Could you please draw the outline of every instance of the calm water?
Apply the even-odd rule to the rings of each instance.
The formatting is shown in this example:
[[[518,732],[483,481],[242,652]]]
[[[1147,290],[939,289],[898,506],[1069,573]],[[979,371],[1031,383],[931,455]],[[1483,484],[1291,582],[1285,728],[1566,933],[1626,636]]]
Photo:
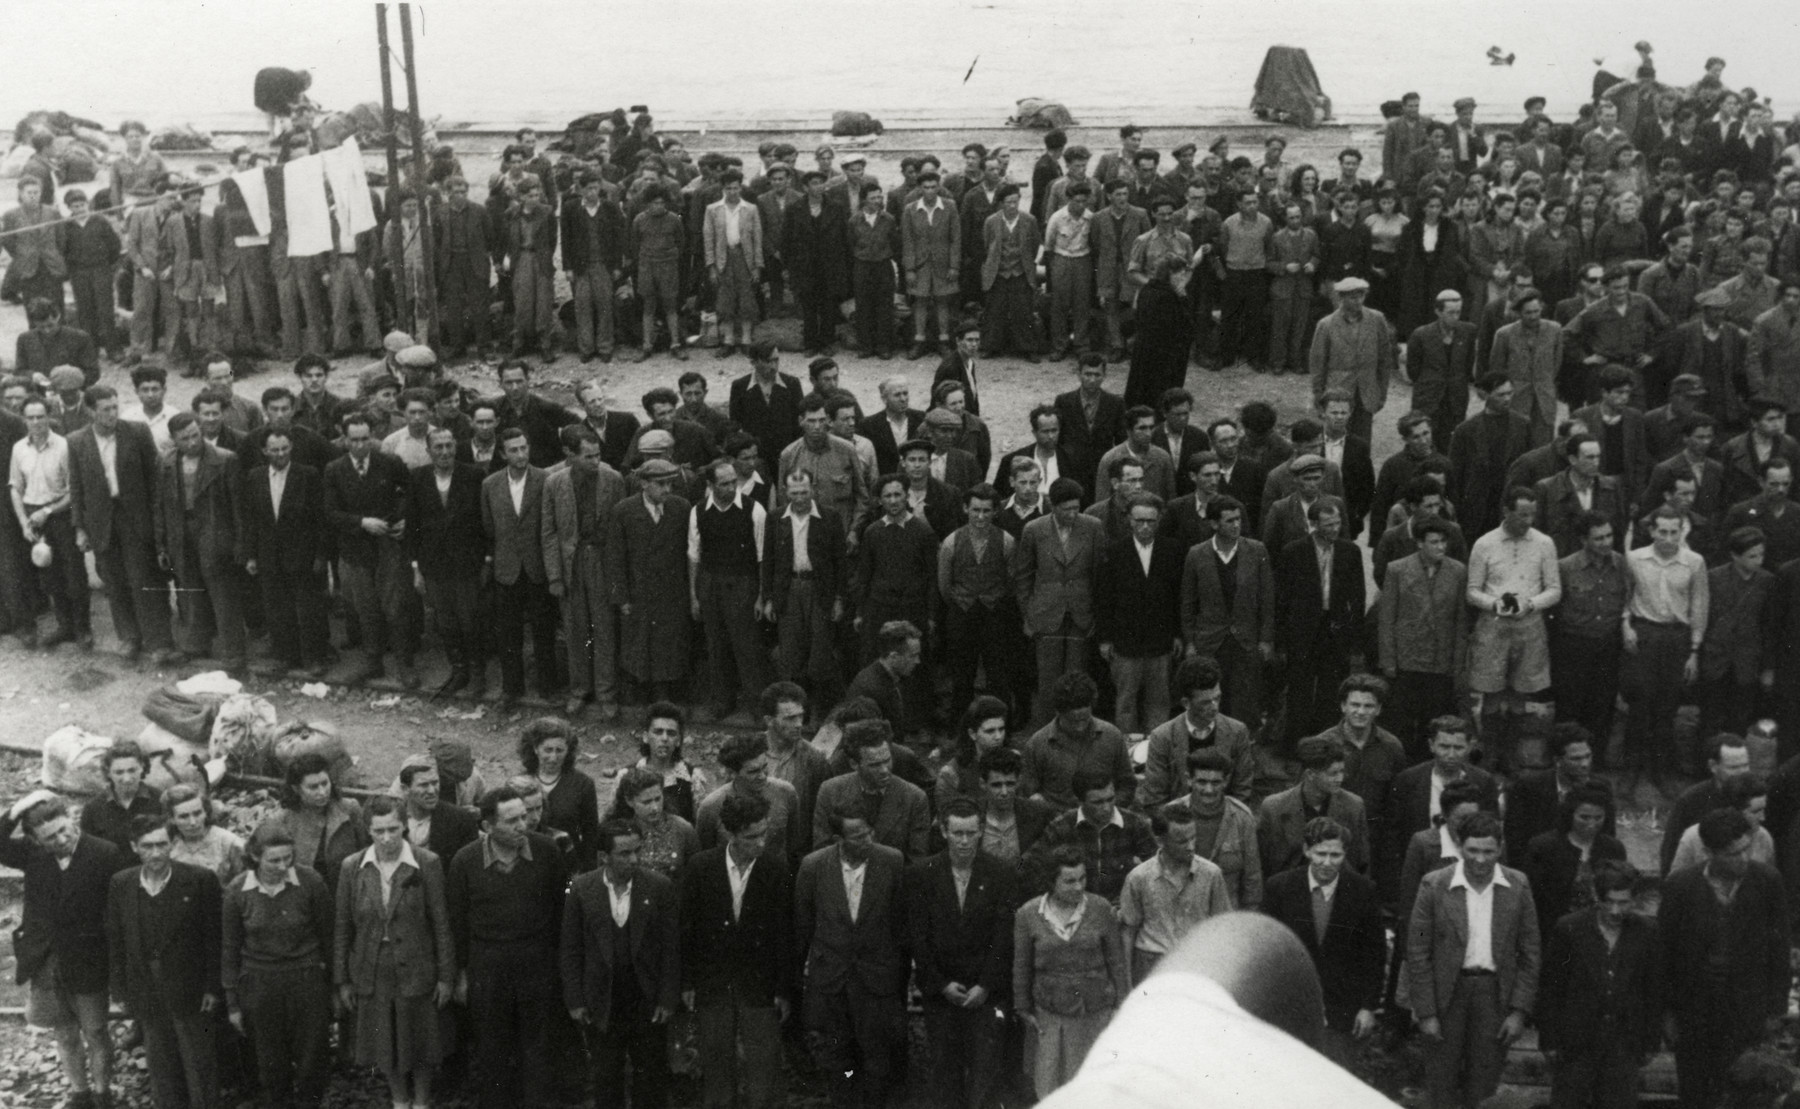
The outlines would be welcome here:
[[[645,101],[672,124],[754,115],[824,120],[832,109],[919,110],[998,124],[1021,96],[1061,98],[1080,119],[1108,120],[1130,107],[1230,109],[1246,106],[1265,47],[1278,42],[1306,47],[1339,114],[1368,119],[1380,102],[1415,87],[1436,112],[1460,95],[1474,95],[1500,119],[1515,119],[1525,95],[1545,94],[1560,117],[1584,96],[1599,56],[1635,65],[1629,45],[1640,36],[1654,42],[1663,78],[1687,84],[1699,76],[1708,53],[1728,58],[1727,80],[1772,94],[1784,119],[1800,104],[1800,74],[1790,62],[1800,38],[1800,4],[1759,0],[1720,4],[1663,0],[1495,3],[1491,0],[1252,1],[1094,0],[765,0],[743,5],[710,0],[605,0],[555,3],[441,0],[416,6],[423,104],[446,123],[529,120],[557,126],[578,113]],[[315,97],[332,108],[379,96],[372,3],[201,3],[190,0],[6,0],[10,30],[0,43],[0,117],[9,122],[30,107],[60,108],[115,124],[127,112],[157,125],[187,120],[204,127],[250,126],[250,76],[265,63],[313,70]],[[1483,55],[1492,44],[1518,55],[1511,68],[1489,67]],[[399,24],[389,5],[396,50]]]

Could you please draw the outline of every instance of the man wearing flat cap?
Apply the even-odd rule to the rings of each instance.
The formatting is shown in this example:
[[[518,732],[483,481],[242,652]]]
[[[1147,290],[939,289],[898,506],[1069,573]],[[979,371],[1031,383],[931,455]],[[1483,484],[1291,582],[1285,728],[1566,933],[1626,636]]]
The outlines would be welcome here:
[[[1729,295],[1719,287],[1701,293],[1694,298],[1698,313],[1676,329],[1667,348],[1673,374],[1696,376],[1705,391],[1700,407],[1729,424],[1736,425],[1742,417],[1742,400],[1737,382],[1746,380],[1748,345],[1748,335],[1728,319]]]
[[[80,368],[62,364],[49,372],[50,389],[60,403],[55,414],[55,419],[62,435],[69,436],[91,422],[92,412],[83,396],[86,385],[85,375]]]
[[[1315,406],[1327,390],[1340,389],[1351,394],[1353,405],[1348,433],[1370,439],[1373,415],[1384,407],[1389,383],[1396,370],[1397,361],[1394,332],[1384,314],[1365,306],[1369,283],[1355,276],[1341,279],[1334,285],[1339,307],[1317,324],[1310,353],[1312,390]]]
[[[1488,144],[1477,130],[1474,121],[1474,113],[1477,105],[1473,98],[1463,96],[1454,102],[1455,119],[1451,128],[1450,145],[1455,153],[1455,170],[1465,175],[1472,174],[1488,153]]]

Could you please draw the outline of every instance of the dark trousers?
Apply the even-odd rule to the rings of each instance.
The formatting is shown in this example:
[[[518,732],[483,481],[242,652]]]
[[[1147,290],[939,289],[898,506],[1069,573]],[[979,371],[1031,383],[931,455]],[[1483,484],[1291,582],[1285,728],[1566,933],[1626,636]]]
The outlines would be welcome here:
[[[1337,690],[1340,682],[1349,675],[1349,650],[1330,642],[1328,632],[1325,639],[1306,655],[1290,654],[1287,670],[1286,713],[1286,734],[1289,747],[1305,736],[1313,735],[1341,719]]]
[[[219,1085],[216,1027],[213,1015],[198,1013],[178,1016],[170,1012],[159,993],[132,998],[131,1014],[141,1029],[155,1107],[159,1109],[211,1109],[216,1104]]]
[[[584,356],[597,354],[610,357],[614,346],[614,330],[613,319],[614,287],[611,273],[604,264],[596,262],[583,271],[571,275],[571,281],[576,324],[578,351]]]
[[[76,326],[88,333],[99,348],[110,351],[118,349],[120,339],[114,317],[114,268],[109,266],[73,270],[70,274],[70,284],[73,295]]]
[[[1677,1016],[1677,1038],[1674,1051],[1680,1109],[1717,1109],[1726,1091],[1726,1077],[1731,1065],[1743,1050],[1753,1045],[1754,1035],[1746,1036],[1732,1026],[1744,1023],[1734,1017],[1731,1001],[1724,998],[1711,998],[1709,1004],[1701,1004]]]
[[[453,255],[441,265],[437,290],[440,300],[440,329],[446,349],[459,356],[472,343],[480,348],[491,343],[489,309],[492,298],[484,260]]]
[[[1053,351],[1065,351],[1071,347],[1084,354],[1089,346],[1090,323],[1094,300],[1092,259],[1088,256],[1073,258],[1056,255],[1051,257],[1049,274],[1050,294],[1050,345]]]
[[[263,1097],[269,1106],[317,1106],[323,1098],[330,1060],[329,1037],[332,1007],[330,981],[323,967],[308,967],[285,971],[246,971],[237,990],[247,1033],[253,1044]]]
[[[1456,708],[1454,682],[1452,675],[1399,670],[1391,684],[1391,691],[1384,713],[1384,724],[1400,739],[1411,761],[1420,762],[1430,757],[1423,733],[1425,724],[1437,716],[1453,713]]]
[[[820,596],[811,577],[796,576],[789,583],[787,597],[777,619],[776,672],[781,679],[792,681],[811,681],[821,686],[834,687],[842,682],[842,670],[835,651],[836,629],[832,619],[833,598]],[[815,688],[815,694],[833,691]]]
[[[597,1109],[626,1106],[627,1062],[630,1069],[630,1109],[663,1109],[668,1103],[668,1057],[667,1024],[651,1024],[647,1013],[621,1011],[615,1000],[613,1017],[604,1030],[594,1032],[589,1039],[592,1058],[595,1102]]]
[[[1245,724],[1255,734],[1262,720],[1263,674],[1264,661],[1260,649],[1243,647],[1239,641],[1228,635],[1213,656],[1221,671],[1221,711]]]
[[[1723,731],[1742,736],[1755,717],[1761,691],[1757,678],[1741,680],[1728,673],[1720,677],[1704,680],[1701,686],[1701,723],[1699,735],[1706,738]]]
[[[553,972],[554,956],[549,950],[518,953],[485,951],[478,945],[470,954],[468,969],[468,1009],[475,1020],[473,1066],[476,1104],[482,1109],[504,1109],[547,1104],[550,1087],[548,1016],[561,994]]]
[[[986,291],[982,327],[982,345],[984,355],[991,357],[1007,352],[1025,355],[1037,354],[1041,347],[1035,309],[1035,289],[1023,274],[1011,276],[998,276]]]
[[[527,623],[530,628],[539,692],[547,695],[556,688],[556,609],[545,583],[533,581],[522,571],[512,584],[495,583],[496,631],[504,694],[509,697],[523,696],[525,686],[524,663],[524,640]]]
[[[36,570],[38,582],[51,601],[61,632],[71,635],[90,634],[90,602],[85,557],[77,544],[72,512],[66,508],[45,518],[42,535],[52,552],[51,567]],[[25,505],[28,513],[42,506]]]
[[[1006,1015],[991,1001],[970,1010],[928,998],[924,1008],[924,1021],[930,1055],[935,1104],[940,1109],[985,1109],[1005,1068],[1000,1057],[1006,1029]]]
[[[116,634],[124,646],[145,648],[154,651],[172,647],[170,615],[166,577],[157,570],[152,536],[134,534],[124,523],[122,502],[114,501],[112,534],[107,549],[95,551],[95,563],[106,593]]]
[[[754,704],[767,682],[767,661],[756,623],[754,608],[760,586],[756,576],[702,572],[698,588],[713,703],[727,713],[738,704]]]
[[[410,618],[409,595],[411,591],[410,566],[399,543],[389,540],[377,540],[377,557],[372,564],[340,561],[340,582],[357,620],[362,645],[371,666],[379,667],[385,651],[391,648],[403,662],[410,663],[419,647],[419,631]]]
[[[274,654],[292,668],[324,662],[328,647],[328,630],[324,598],[318,589],[318,580],[307,567],[295,572],[262,563],[256,576]]]
[[[425,599],[433,613],[435,629],[443,645],[453,669],[466,669],[480,666],[486,656],[483,647],[485,637],[480,617],[481,585],[478,573],[461,577],[425,578]]]
[[[1439,1013],[1443,1040],[1432,1046],[1427,1062],[1428,1105],[1435,1109],[1473,1109],[1497,1089],[1505,1051],[1496,1040],[1504,1015],[1498,995],[1498,978],[1494,975],[1472,976],[1460,976],[1447,1003]]]
[[[1627,765],[1637,770],[1674,771],[1674,720],[1687,688],[1683,680],[1683,670],[1690,648],[1690,631],[1684,624],[1657,624],[1633,618],[1638,641],[1637,652],[1626,656],[1623,690],[1628,708],[1625,732],[1625,757]]]
[[[1261,271],[1227,270],[1221,290],[1220,351],[1222,363],[1230,365],[1242,359],[1254,362],[1264,356],[1266,350],[1268,327],[1268,275]]]
[[[212,656],[226,663],[229,669],[241,665],[246,661],[247,637],[242,605],[243,585],[240,568],[222,560],[204,559],[194,545],[194,525],[190,520],[185,563],[197,572],[187,579],[177,576],[183,630],[190,653]]]
[[[703,1074],[702,1104],[708,1109],[730,1109],[734,1105],[747,1109],[770,1109],[775,1104],[782,1067],[782,1043],[779,1018],[770,998],[750,999],[726,996],[702,1000],[696,1007],[697,1039]],[[741,1085],[743,1097],[737,1097]]]
[[[946,601],[943,615],[946,665],[952,684],[952,706],[959,711],[972,703],[978,664],[985,672],[989,691],[1010,706],[1017,690],[1018,661],[1022,653],[1022,626],[1016,603],[1011,597],[1002,597],[993,607],[977,602],[965,610],[953,601]]]
[[[1603,764],[1610,740],[1619,690],[1622,649],[1617,634],[1600,639],[1553,633],[1549,643],[1557,718],[1579,723],[1593,735],[1596,767]]]
[[[1611,1038],[1604,1038],[1590,1050],[1561,1052],[1552,1069],[1551,1109],[1635,1109],[1638,1103],[1640,1063],[1634,1049]]]
[[[238,248],[239,260],[235,268],[225,276],[227,319],[225,337],[228,351],[274,350],[275,316],[269,295],[270,288],[267,246]]]
[[[821,291],[796,287],[795,292],[802,319],[802,348],[808,351],[819,350],[834,344],[839,320],[838,302]]]
[[[855,303],[855,319],[858,342],[862,353],[880,355],[891,353],[894,339],[893,297],[895,289],[895,276],[892,260],[885,259],[877,261],[855,260],[852,275]]]
[[[895,1050],[905,1033],[905,1012],[903,1000],[899,995],[877,995],[852,982],[839,991],[807,997],[808,1023],[816,1061],[826,1076],[833,1106],[843,1109],[884,1109],[892,1079]]]

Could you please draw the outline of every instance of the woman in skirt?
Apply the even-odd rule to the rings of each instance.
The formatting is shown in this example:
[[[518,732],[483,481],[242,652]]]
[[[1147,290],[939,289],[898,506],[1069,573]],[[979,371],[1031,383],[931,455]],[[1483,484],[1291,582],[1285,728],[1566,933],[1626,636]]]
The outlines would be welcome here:
[[[453,939],[445,901],[443,868],[436,854],[409,844],[399,800],[380,796],[369,801],[364,813],[372,846],[344,860],[336,891],[334,975],[342,1008],[354,1014],[354,1060],[377,1069],[386,1077],[394,1105],[423,1109],[430,1104],[432,1077],[440,1059],[439,1010],[451,1000],[455,978]]]

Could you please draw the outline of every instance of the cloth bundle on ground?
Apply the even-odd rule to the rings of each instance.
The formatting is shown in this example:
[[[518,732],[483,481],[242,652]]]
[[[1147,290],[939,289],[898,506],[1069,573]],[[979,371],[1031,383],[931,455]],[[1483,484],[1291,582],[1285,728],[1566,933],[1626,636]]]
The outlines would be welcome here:
[[[181,124],[168,126],[160,129],[148,140],[151,150],[176,152],[214,149],[213,136],[189,124]]]
[[[30,141],[35,134],[48,133],[54,138],[45,154],[60,185],[83,184],[96,179],[111,150],[111,146],[99,123],[61,111],[37,110],[24,115],[14,127],[14,146],[0,163],[0,177],[16,177],[34,151]]]
[[[141,711],[145,717],[166,731],[188,742],[205,744],[212,734],[214,720],[224,696],[219,694],[187,694],[172,683],[153,689],[146,699]]]
[[[1309,128],[1317,126],[1331,118],[1331,100],[1323,91],[1306,49],[1287,46],[1272,46],[1268,50],[1257,78],[1251,107],[1259,119],[1292,124]]]
[[[1063,103],[1052,100],[1034,97],[1017,100],[1015,115],[1006,122],[1008,126],[1039,130],[1073,127],[1077,122]]]
[[[881,135],[884,131],[884,125],[867,112],[839,110],[832,113],[831,135],[837,136]]]
[[[324,151],[340,146],[346,139],[355,138],[362,147],[372,149],[385,146],[388,136],[382,104],[378,101],[367,101],[355,105],[346,110],[326,113],[318,118],[313,127],[319,150]],[[396,107],[394,124],[396,135],[404,148],[410,145],[412,112]],[[428,148],[437,144],[434,120],[423,120],[422,125],[423,141]]]

